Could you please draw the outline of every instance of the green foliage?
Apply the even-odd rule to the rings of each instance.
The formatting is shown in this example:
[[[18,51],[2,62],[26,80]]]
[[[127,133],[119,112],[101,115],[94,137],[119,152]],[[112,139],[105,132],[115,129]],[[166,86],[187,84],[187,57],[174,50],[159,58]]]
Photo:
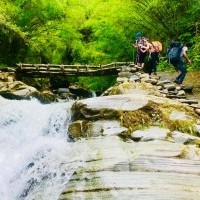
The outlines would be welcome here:
[[[16,62],[19,58],[23,57],[26,53],[26,45],[27,41],[26,40],[25,35],[15,23],[15,18],[16,18],[19,11],[19,9],[13,5],[10,1],[6,0],[1,0],[0,3],[0,56],[0,63],[5,64],[11,65]]]
[[[89,89],[93,91],[97,91],[101,92],[107,89],[113,85],[116,81],[116,76],[103,76],[101,77],[79,77],[78,79],[78,83],[84,87]]]
[[[22,81],[28,85],[32,86],[36,88],[41,91],[41,90],[45,90],[45,89],[47,90],[50,86],[50,82],[48,78],[23,78],[23,79]]]
[[[195,38],[195,43],[191,53],[192,59],[193,57],[192,61],[193,63],[190,67],[190,69],[200,69],[200,53],[199,55],[200,49],[200,35],[197,35]]]
[[[53,0],[49,1],[45,0],[0,0],[0,51],[1,55],[0,59],[0,63],[9,65],[13,65],[18,62],[39,63],[76,64],[95,64],[95,65],[118,61],[133,61],[133,55],[132,44],[135,39],[135,33],[139,31],[151,40],[159,40],[164,44],[164,50],[172,39],[178,39],[184,42],[189,41],[192,46],[190,53],[193,63],[188,69],[200,69],[200,58],[199,54],[200,46],[199,26],[200,0],[145,0],[132,0],[128,1],[124,0]],[[160,69],[164,69],[166,64],[164,61],[159,64]]]
[[[162,57],[161,56],[160,61],[157,67],[159,71],[174,71],[175,70],[173,66],[169,63],[166,57]]]

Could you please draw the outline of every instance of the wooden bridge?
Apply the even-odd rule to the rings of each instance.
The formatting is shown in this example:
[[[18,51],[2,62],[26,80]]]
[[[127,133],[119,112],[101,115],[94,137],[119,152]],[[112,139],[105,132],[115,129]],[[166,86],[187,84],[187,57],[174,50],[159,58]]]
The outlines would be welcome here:
[[[114,62],[116,63],[111,63],[109,64],[96,66],[84,65],[68,65],[48,64],[25,64],[21,63],[17,64],[16,71],[16,72],[19,76],[26,77],[41,77],[62,76],[98,76],[117,75],[121,70],[122,66],[133,66],[135,65],[131,62]]]

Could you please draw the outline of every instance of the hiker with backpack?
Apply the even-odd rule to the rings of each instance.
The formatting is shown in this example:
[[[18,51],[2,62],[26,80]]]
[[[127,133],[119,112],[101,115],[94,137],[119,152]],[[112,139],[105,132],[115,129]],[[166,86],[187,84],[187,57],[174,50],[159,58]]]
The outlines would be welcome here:
[[[161,50],[162,52],[162,45],[159,41],[155,41],[150,43],[149,44],[149,63],[148,72],[150,76],[152,72],[153,73],[155,74],[153,75],[157,75],[157,66],[159,62],[159,54]]]
[[[147,54],[147,52],[149,48],[147,40],[143,37],[142,36],[142,35],[139,31],[136,35],[136,41],[134,45],[133,43],[133,47],[137,48],[136,64],[139,68],[143,68],[144,66],[144,61]]]
[[[168,56],[169,61],[176,69],[176,70],[180,71],[180,73],[176,78],[174,81],[176,83],[181,85],[182,84],[187,72],[186,68],[184,64],[184,59],[188,61],[189,64],[191,64],[191,61],[188,56],[187,53],[189,46],[189,45],[190,44],[186,43],[182,46],[180,42],[176,41],[172,41],[172,42],[169,49]]]

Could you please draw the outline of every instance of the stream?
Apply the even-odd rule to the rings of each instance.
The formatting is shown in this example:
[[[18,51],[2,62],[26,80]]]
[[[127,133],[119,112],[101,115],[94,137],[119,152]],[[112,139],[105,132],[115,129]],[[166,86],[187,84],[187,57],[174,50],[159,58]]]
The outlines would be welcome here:
[[[0,199],[5,200],[53,200],[57,199],[60,193],[66,185],[69,179],[74,172],[82,163],[82,157],[74,148],[72,143],[68,142],[67,129],[70,122],[70,109],[73,102],[58,103],[43,105],[34,99],[30,101],[23,100],[19,101],[15,100],[6,100],[0,101],[0,154]]]

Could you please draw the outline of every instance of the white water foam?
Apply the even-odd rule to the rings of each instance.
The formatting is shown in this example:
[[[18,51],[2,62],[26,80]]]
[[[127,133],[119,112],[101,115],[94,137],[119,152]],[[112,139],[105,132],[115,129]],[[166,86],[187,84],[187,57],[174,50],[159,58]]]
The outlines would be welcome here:
[[[60,193],[64,188],[70,177],[73,173],[82,163],[82,158],[79,158],[80,155],[73,150],[72,144],[68,142],[67,132],[67,128],[70,122],[70,110],[72,102],[43,105],[36,100],[29,101],[25,100],[18,101],[16,100],[4,100],[0,102],[0,199],[7,200],[34,200],[53,200],[57,199]]]

